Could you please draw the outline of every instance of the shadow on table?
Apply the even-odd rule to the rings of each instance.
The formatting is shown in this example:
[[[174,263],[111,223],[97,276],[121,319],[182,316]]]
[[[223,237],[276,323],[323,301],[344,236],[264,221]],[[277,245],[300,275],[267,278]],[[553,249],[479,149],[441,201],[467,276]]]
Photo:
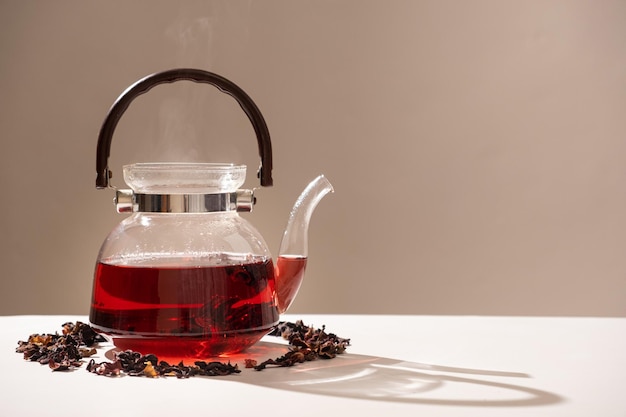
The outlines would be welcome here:
[[[260,386],[292,391],[351,398],[425,404],[457,406],[499,406],[503,407],[551,405],[560,402],[563,398],[553,393],[525,386],[510,380],[529,379],[530,375],[522,373],[461,368],[417,363],[378,357],[346,353],[331,360],[321,360],[300,364],[290,368],[270,369],[255,371],[246,368],[236,377],[239,381]],[[275,357],[284,354],[284,345],[277,355],[271,356],[276,350],[276,344],[272,343],[260,342],[253,353],[255,357]],[[233,362],[241,362],[233,356]]]
[[[549,392],[511,382],[511,380],[527,380],[532,377],[525,373],[464,368],[419,363],[372,356],[344,353],[331,360],[319,360],[279,369],[269,367],[261,372],[244,368],[240,374],[222,377],[215,377],[276,389],[348,398],[423,404],[458,406],[490,406],[509,407],[550,405],[563,401],[562,397]],[[284,355],[288,349],[285,344],[261,341],[243,353],[215,359],[238,364],[241,369],[245,359],[250,358],[259,361]],[[104,354],[107,359],[114,360],[114,348]]]

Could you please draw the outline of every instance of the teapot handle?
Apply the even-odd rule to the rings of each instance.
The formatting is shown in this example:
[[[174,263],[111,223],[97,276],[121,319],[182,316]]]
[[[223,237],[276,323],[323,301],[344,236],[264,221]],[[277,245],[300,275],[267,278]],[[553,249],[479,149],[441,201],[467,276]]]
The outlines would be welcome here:
[[[165,83],[170,83],[180,80],[189,80],[195,82],[211,84],[223,92],[233,97],[239,104],[250,120],[256,133],[261,161],[258,173],[260,180],[261,186],[271,186],[273,182],[271,174],[272,168],[272,155],[270,135],[264,119],[259,109],[249,96],[239,87],[224,77],[204,70],[185,68],[179,68],[151,74],[136,82],[125,90],[118,98],[110,109],[101,127],[98,140],[96,167],[97,171],[96,188],[100,189],[109,187],[109,182],[111,175],[108,165],[108,161],[113,133],[122,115],[136,97],[147,92],[154,86]]]

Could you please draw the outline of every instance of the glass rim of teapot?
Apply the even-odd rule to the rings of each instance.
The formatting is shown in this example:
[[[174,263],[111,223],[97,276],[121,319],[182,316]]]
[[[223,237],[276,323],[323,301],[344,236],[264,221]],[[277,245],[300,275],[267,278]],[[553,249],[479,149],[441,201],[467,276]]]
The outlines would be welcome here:
[[[233,171],[241,169],[246,170],[247,165],[243,164],[216,162],[169,162],[166,161],[162,162],[137,162],[123,165],[123,168],[127,168],[150,170],[162,169],[179,170],[183,170],[190,169],[194,171],[200,170],[209,171]]]
[[[202,193],[233,192],[245,183],[247,166],[242,164],[207,162],[203,163],[193,162],[144,162],[124,165],[123,170],[124,181],[136,193],[158,194],[183,193]]]

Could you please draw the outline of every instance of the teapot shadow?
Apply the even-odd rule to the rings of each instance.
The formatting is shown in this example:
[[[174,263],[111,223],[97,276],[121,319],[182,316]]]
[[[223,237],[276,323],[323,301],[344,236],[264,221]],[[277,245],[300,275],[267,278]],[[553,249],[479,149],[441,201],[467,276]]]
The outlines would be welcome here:
[[[456,406],[482,406],[514,407],[551,405],[563,401],[562,397],[553,393],[511,382],[509,379],[532,378],[526,373],[462,368],[418,363],[373,356],[345,353],[331,360],[319,360],[296,365],[292,367],[259,371],[244,369],[236,378],[239,382],[283,390],[348,398],[421,404]],[[256,358],[261,352],[265,353],[261,358],[276,357],[285,353],[285,345],[261,341],[253,350],[242,356]],[[276,354],[267,357],[267,353],[275,353],[277,346],[283,348]],[[238,363],[237,355],[228,359]]]
[[[346,398],[431,405],[491,407],[524,407],[552,405],[564,401],[563,397],[550,392],[509,381],[532,378],[528,373],[466,368],[411,362],[389,358],[348,353],[341,354],[330,360],[321,359],[284,368],[268,368],[262,371],[243,368],[244,359],[252,359],[258,362],[284,355],[289,347],[284,343],[268,342],[262,340],[244,352],[212,359],[237,364],[241,370],[240,374],[221,377],[209,377],[281,390]],[[117,349],[113,348],[104,353],[107,359],[114,360]]]

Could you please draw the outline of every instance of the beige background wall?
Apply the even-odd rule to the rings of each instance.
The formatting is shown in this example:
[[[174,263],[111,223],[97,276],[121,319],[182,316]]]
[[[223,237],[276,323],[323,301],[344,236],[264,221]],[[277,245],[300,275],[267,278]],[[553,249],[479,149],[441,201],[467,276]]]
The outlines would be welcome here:
[[[308,277],[291,312],[536,315],[626,315],[626,1],[285,1],[18,1],[0,0],[0,314],[88,313],[93,264],[103,238],[122,217],[114,212],[111,191],[95,191],[95,154],[98,129],[110,105],[127,86],[148,73],[180,66],[198,67],[225,75],[245,89],[262,109],[274,139],[275,188],[257,192],[259,203],[249,218],[263,233],[275,254],[292,201],[311,178],[325,172],[337,191],[321,203],[312,220]],[[233,100],[211,87],[185,83],[159,87],[132,103],[115,133],[110,165],[121,186],[121,164],[138,161],[183,160],[242,162],[251,167],[247,185],[256,186],[256,144],[250,124]]]

